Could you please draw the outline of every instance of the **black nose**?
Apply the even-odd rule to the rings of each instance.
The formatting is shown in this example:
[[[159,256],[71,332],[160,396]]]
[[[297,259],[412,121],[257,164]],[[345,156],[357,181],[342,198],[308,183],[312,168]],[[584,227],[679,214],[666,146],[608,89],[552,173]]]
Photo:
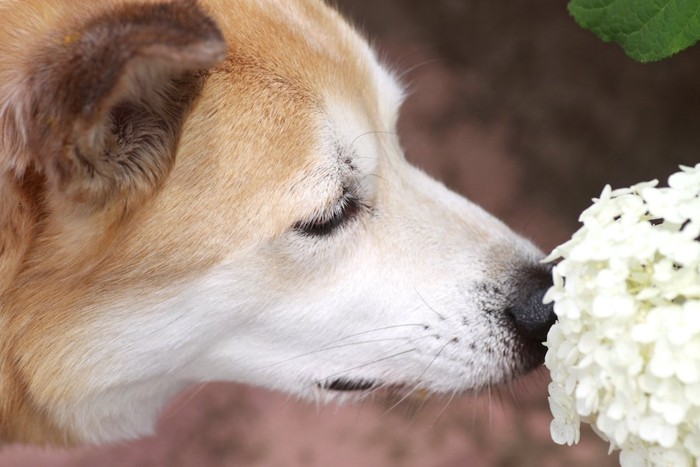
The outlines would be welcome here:
[[[556,320],[552,303],[544,304],[543,299],[546,292],[552,285],[551,267],[537,266],[522,270],[516,279],[517,287],[514,301],[507,311],[513,322],[518,333],[526,340],[540,343],[545,341],[549,330]]]

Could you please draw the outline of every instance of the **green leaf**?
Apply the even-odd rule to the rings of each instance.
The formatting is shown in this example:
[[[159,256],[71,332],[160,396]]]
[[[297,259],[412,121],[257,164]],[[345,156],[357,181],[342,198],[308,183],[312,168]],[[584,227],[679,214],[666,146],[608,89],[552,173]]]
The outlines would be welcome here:
[[[579,25],[590,30],[606,42],[614,42],[620,45],[628,56],[642,62],[659,60],[674,54],[696,43],[700,38],[700,0],[571,0],[568,7],[570,13]]]

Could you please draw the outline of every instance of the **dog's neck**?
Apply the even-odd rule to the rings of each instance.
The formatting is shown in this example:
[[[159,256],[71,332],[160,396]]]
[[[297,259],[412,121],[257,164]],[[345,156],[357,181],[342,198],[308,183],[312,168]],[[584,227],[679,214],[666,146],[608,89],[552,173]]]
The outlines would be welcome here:
[[[17,441],[44,444],[48,443],[55,444],[74,444],[68,435],[63,433],[39,410],[33,405],[30,394],[28,394],[22,376],[9,359],[0,359],[0,446],[4,444]],[[4,354],[11,350],[7,348],[10,344],[5,333],[5,318],[0,315],[0,347]]]
[[[9,305],[9,292],[30,251],[38,232],[38,227],[42,216],[41,193],[44,182],[43,177],[28,168],[20,178],[6,173],[0,183],[0,198],[4,200],[0,207],[0,351],[4,358],[0,358],[0,445],[17,440],[20,435],[22,441],[31,440],[39,443],[52,442],[69,442],[43,414],[32,405],[31,396],[27,393],[23,376],[14,365],[12,345],[16,345],[10,338],[10,321],[12,313],[22,313]]]

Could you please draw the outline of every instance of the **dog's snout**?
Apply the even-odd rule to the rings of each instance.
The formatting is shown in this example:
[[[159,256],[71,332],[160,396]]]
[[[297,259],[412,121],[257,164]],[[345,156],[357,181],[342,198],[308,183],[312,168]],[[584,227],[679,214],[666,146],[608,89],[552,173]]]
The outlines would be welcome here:
[[[524,271],[518,281],[517,297],[507,311],[521,337],[529,341],[540,343],[545,341],[549,330],[556,320],[552,303],[544,304],[543,299],[545,294],[552,285],[551,267],[536,267]]]

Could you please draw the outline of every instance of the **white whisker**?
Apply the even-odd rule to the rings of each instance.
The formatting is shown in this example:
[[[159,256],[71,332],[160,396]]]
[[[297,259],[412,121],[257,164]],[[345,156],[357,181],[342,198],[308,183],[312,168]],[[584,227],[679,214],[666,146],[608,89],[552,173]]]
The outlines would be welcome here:
[[[385,330],[407,327],[426,327],[422,324],[401,324],[399,325],[387,326],[374,329],[346,335],[325,344],[321,347],[308,352],[291,357],[287,359],[265,365],[257,368],[256,371],[260,371],[284,364],[321,352],[338,348],[355,345],[369,343],[373,343],[385,341],[398,340],[407,339],[402,337],[379,339],[371,340],[348,343],[349,344],[338,344],[338,343],[351,338],[360,336]]]
[[[457,339],[452,339],[443,345],[419,376],[416,381],[413,385],[412,389],[405,394],[401,399],[386,410],[382,415],[384,416],[403,402],[419,389],[423,378],[427,372],[431,367],[444,350],[449,344],[457,342]]]
[[[442,320],[445,320],[445,316],[440,313],[431,306],[428,303],[423,297],[414,285],[413,288],[416,293],[425,305]]]
[[[448,407],[454,399],[458,391],[454,390],[446,403],[435,419],[428,427],[432,429],[438,422],[447,409]]]

